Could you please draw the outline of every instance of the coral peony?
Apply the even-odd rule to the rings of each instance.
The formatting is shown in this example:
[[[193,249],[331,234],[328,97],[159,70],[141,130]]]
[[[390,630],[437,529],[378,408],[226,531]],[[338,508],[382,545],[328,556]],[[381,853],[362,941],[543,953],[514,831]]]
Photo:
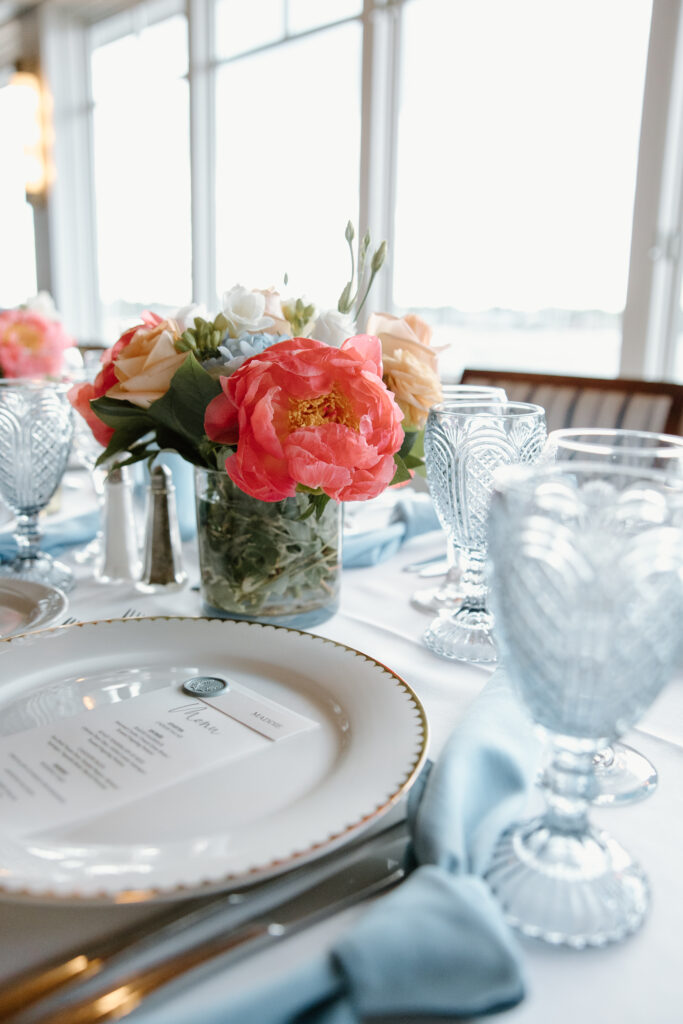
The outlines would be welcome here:
[[[0,368],[2,375],[9,378],[59,375],[63,367],[65,350],[75,344],[74,339],[69,336],[60,322],[29,309],[14,309],[0,313]]]
[[[338,500],[361,500],[377,496],[391,481],[395,473],[394,455],[403,443],[402,414],[383,381],[380,342],[374,337],[363,335],[349,338],[338,350],[313,339],[293,338],[273,346],[248,360],[230,378],[221,378],[222,393],[207,406],[204,430],[212,440],[226,444],[237,444],[237,451],[226,460],[226,471],[235,484],[252,497],[271,502],[295,495],[298,483]]]

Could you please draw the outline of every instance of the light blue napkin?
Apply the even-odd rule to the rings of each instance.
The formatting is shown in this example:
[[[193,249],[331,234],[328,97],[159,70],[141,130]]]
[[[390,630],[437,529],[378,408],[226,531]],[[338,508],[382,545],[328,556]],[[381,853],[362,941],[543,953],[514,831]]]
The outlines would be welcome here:
[[[43,535],[40,548],[54,555],[69,547],[87,543],[95,537],[99,528],[99,515],[98,511],[94,511],[66,519],[45,522],[43,529]],[[13,526],[11,525],[0,530],[0,561],[10,561],[17,555],[17,547],[13,532]]]
[[[416,783],[409,812],[418,866],[400,887],[376,901],[330,955],[319,956],[275,984],[264,979],[255,993],[233,998],[226,978],[226,998],[220,1005],[206,1006],[198,994],[192,1017],[176,1013],[171,1002],[164,1007],[165,1024],[193,1024],[196,1016],[205,1024],[358,1024],[367,1017],[380,1016],[394,1020],[407,1015],[460,1017],[488,1012],[518,1003],[525,995],[520,953],[488,888],[481,878],[499,833],[519,815],[535,774],[539,749],[530,724],[511,693],[506,677],[498,670],[448,742],[436,764]]]
[[[343,535],[343,565],[345,569],[372,566],[393,556],[406,541],[413,537],[426,532],[441,529],[430,495],[423,493],[418,494],[407,494],[397,502],[387,525],[381,528]]]

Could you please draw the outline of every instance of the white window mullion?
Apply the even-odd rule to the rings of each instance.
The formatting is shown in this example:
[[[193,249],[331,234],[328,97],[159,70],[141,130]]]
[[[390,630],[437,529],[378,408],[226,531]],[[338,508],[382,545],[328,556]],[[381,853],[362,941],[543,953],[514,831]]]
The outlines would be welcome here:
[[[676,240],[680,229],[681,175],[683,164],[681,121],[683,114],[683,19],[681,15],[681,0],[654,0],[642,118],[627,297],[624,313],[620,372],[622,376],[655,379],[670,375],[675,353],[672,333],[675,321],[672,312],[680,293],[680,271]]]
[[[57,305],[66,324],[79,341],[89,342],[100,338],[100,323],[97,282],[91,129],[91,109],[85,26],[63,8],[46,4],[39,9],[40,62],[43,78],[52,98],[54,130],[53,158],[55,179],[49,193],[43,221],[46,229],[51,288]]]
[[[387,260],[373,287],[364,315],[370,308],[386,310],[392,309],[393,256],[400,68],[401,5],[378,3],[373,0],[365,0],[363,18],[364,22],[359,226],[361,233],[369,227],[375,247],[384,238],[388,244]]]
[[[195,301],[205,303],[210,310],[216,306],[216,252],[214,219],[215,201],[215,137],[216,133],[214,41],[214,0],[188,0],[190,109],[192,234],[192,261],[193,297]]]

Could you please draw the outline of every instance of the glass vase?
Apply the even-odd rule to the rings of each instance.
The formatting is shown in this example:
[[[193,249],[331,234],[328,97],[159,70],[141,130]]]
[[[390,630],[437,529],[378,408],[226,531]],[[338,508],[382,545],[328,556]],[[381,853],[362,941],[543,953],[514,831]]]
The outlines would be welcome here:
[[[242,492],[225,473],[196,467],[195,475],[200,584],[205,614],[307,628],[325,621],[338,610],[341,578],[341,506],[330,500],[319,520],[314,514],[302,519],[309,506],[308,498],[303,494],[275,502],[258,501]]]

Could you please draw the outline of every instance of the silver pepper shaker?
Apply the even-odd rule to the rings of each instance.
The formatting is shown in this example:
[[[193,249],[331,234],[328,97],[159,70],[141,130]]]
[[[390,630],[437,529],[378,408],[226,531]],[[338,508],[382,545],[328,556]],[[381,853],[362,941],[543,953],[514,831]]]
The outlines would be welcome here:
[[[123,467],[116,465],[110,470],[103,484],[102,532],[102,556],[94,571],[94,575],[97,580],[104,583],[139,580],[141,568],[136,527],[134,515],[132,480],[129,467]]]
[[[166,466],[160,464],[151,469],[147,495],[146,529],[145,535],[142,576],[137,584],[137,589],[148,592],[179,590],[187,583],[187,574],[183,568],[181,542],[178,524],[174,485],[171,472]]]

